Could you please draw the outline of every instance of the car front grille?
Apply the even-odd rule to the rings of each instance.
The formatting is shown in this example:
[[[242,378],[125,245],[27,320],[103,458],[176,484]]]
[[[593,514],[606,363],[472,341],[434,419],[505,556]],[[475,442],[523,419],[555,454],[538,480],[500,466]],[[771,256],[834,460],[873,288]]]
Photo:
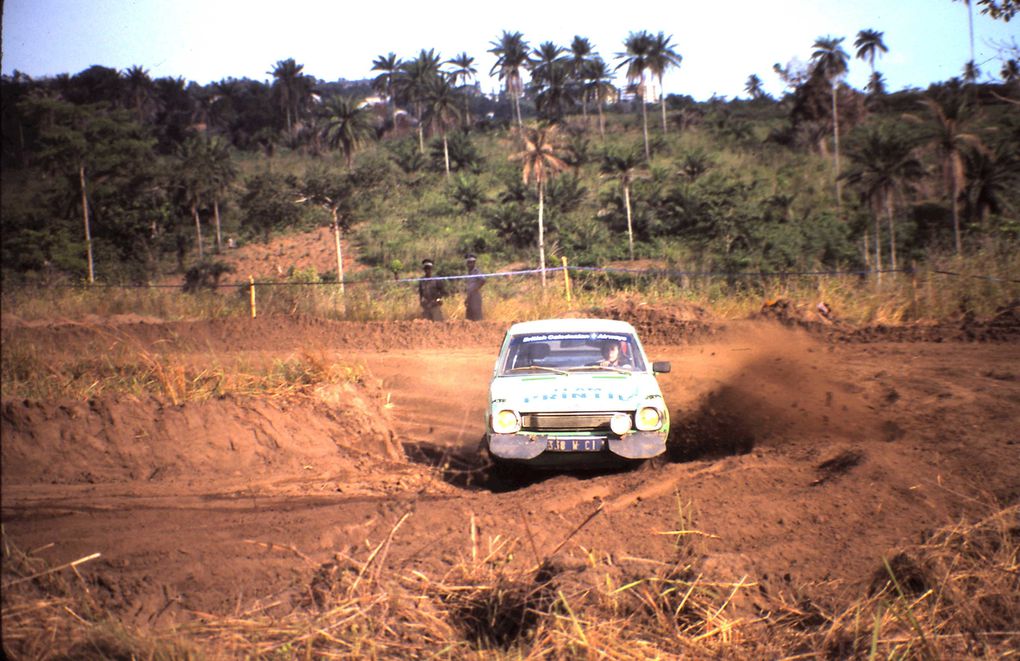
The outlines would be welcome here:
[[[554,431],[609,430],[613,412],[599,412],[589,413],[538,413],[522,414],[522,430],[527,431]]]

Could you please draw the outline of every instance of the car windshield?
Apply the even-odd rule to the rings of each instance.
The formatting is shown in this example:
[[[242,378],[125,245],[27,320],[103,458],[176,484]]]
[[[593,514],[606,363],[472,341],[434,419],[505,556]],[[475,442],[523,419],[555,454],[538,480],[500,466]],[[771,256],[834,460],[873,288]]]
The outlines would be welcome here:
[[[618,372],[645,371],[645,365],[636,340],[633,335],[626,333],[589,332],[585,333],[540,333],[516,335],[512,337],[505,353],[501,368],[501,374],[523,374],[539,372],[609,371]]]

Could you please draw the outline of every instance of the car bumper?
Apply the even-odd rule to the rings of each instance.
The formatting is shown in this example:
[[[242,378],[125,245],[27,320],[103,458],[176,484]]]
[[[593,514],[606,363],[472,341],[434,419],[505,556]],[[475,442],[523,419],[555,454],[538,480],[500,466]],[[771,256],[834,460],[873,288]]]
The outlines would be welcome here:
[[[585,463],[607,455],[624,459],[643,460],[665,453],[667,433],[663,431],[653,432],[634,432],[621,437],[568,437],[539,434],[490,434],[488,438],[488,449],[495,459],[537,463],[541,457],[543,463],[567,464],[576,462]]]

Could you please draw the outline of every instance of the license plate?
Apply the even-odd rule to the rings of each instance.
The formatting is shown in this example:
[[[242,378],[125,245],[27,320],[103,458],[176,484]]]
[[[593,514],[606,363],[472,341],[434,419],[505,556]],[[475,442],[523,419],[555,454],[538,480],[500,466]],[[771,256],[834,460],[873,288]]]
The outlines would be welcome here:
[[[557,452],[592,452],[601,451],[605,446],[605,439],[590,438],[588,439],[547,439],[547,450]]]

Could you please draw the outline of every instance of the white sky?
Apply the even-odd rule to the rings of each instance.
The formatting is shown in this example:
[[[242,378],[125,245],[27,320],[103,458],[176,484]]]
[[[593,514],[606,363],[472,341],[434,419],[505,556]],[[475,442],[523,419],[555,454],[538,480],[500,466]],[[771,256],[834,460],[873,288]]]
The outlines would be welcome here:
[[[35,77],[77,72],[95,64],[121,69],[140,64],[152,77],[179,76],[202,84],[228,77],[267,80],[275,62],[293,56],[306,73],[324,80],[371,78],[371,61],[392,51],[402,58],[411,58],[421,49],[435,48],[445,60],[462,52],[474,57],[484,92],[493,91],[498,83],[487,76],[495,60],[487,51],[504,30],[521,32],[532,47],[549,40],[567,47],[576,34],[587,38],[612,67],[628,33],[641,30],[670,34],[684,62],[665,76],[666,93],[688,94],[701,101],[714,94],[741,97],[749,74],[758,74],[771,94],[781,94],[782,85],[771,69],[773,64],[809,60],[816,37],[846,36],[843,46],[851,57],[849,84],[862,89],[870,73],[867,63],[854,58],[853,40],[860,29],[882,30],[889,52],[876,62],[891,91],[959,77],[969,56],[966,4],[949,0],[676,0],[647,4],[645,13],[627,1],[519,0],[509,3],[390,0],[316,2],[309,0],[262,1],[206,0],[7,0],[3,1],[2,72],[9,75],[16,69]],[[1009,24],[979,14],[975,8],[975,55],[984,79],[997,78],[1002,64],[998,48],[1020,42],[1020,17]]]

